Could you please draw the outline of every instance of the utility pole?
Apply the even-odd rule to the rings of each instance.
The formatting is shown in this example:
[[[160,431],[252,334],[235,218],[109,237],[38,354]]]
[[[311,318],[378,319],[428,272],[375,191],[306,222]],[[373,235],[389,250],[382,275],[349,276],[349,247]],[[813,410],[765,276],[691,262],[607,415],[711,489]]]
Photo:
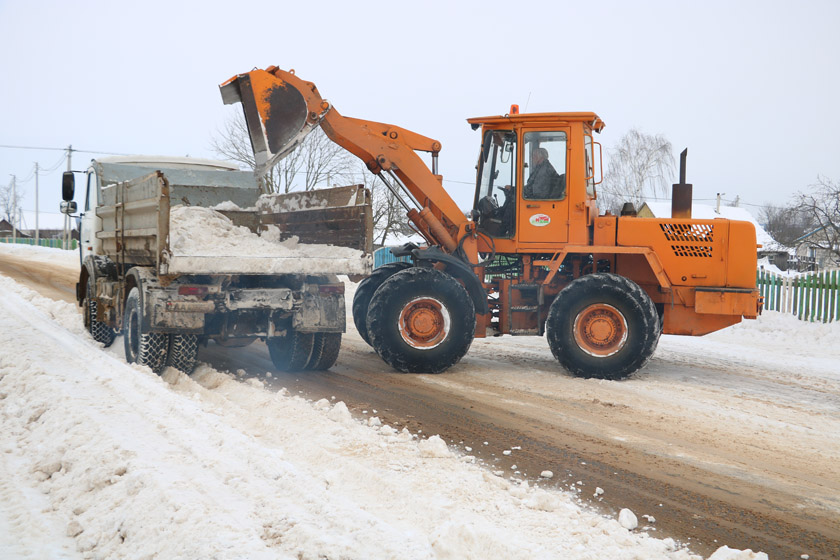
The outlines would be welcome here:
[[[720,214],[721,199],[722,195],[724,195],[727,193],[717,193],[716,212],[718,214]]]
[[[16,244],[16,222],[17,210],[16,208],[17,204],[16,189],[16,176],[12,174],[11,192],[12,204],[12,215],[11,213],[12,222],[13,244]]]
[[[35,230],[35,245],[38,246],[40,245],[39,221],[39,166],[38,162],[35,162]]]

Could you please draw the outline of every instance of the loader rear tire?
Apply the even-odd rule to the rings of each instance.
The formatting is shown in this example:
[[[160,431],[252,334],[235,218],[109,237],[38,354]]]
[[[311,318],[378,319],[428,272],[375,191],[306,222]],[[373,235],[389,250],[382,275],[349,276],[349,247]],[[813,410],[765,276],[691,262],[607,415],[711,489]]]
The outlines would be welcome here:
[[[304,369],[309,370],[327,370],[334,365],[338,357],[341,345],[342,333],[314,333],[313,348],[310,358]]]
[[[598,273],[584,276],[574,281],[559,293],[551,305],[546,322],[546,334],[552,353],[562,366],[575,376],[613,380],[624,379],[645,365],[655,350],[661,331],[660,317],[652,301],[645,291],[634,282],[624,277],[608,273]]]
[[[160,373],[166,365],[169,346],[169,335],[162,333],[151,333],[144,321],[140,297],[140,290],[136,287],[131,289],[126,304],[123,326],[125,349],[125,356],[128,363],[136,363],[150,367],[154,373]]]
[[[302,333],[290,329],[285,336],[269,338],[266,342],[272,362],[278,371],[302,371],[309,362],[314,346],[314,333]]]
[[[94,279],[91,275],[88,279],[86,289],[86,296],[83,307],[84,315],[84,323],[94,340],[103,344],[107,348],[112,344],[116,336],[115,330],[103,322],[98,321],[96,318],[98,304],[95,297]]]
[[[195,367],[198,348],[198,336],[194,334],[172,334],[170,337],[170,344],[167,359],[167,365],[171,366],[189,375]]]
[[[398,260],[397,262],[387,263],[375,269],[370,276],[361,281],[355,292],[352,308],[354,323],[358,332],[364,341],[369,345],[372,345],[368,334],[366,322],[368,309],[373,295],[383,282],[395,274],[410,267],[412,264]]]
[[[473,303],[465,288],[449,274],[429,268],[412,267],[394,274],[379,287],[371,299],[367,316],[367,329],[374,349],[384,361],[398,371],[414,373],[441,373],[456,363],[467,353],[473,339],[475,330],[475,313]]]

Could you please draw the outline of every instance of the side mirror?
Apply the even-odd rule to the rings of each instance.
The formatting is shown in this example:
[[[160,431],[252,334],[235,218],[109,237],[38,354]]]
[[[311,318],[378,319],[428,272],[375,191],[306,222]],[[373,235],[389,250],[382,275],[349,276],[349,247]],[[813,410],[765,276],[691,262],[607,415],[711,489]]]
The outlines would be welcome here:
[[[77,212],[77,205],[75,201],[63,201],[60,206],[61,213],[66,214],[73,214]]]
[[[62,194],[63,200],[68,202],[73,200],[75,191],[75,174],[71,171],[67,171],[63,173],[62,180]]]

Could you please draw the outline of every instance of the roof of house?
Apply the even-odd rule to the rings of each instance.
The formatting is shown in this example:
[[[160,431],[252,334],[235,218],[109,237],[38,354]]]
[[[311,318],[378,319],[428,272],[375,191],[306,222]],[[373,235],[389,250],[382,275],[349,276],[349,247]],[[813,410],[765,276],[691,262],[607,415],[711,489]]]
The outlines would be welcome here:
[[[12,224],[5,219],[0,219],[0,231],[9,232],[7,233],[11,234],[13,230]],[[15,234],[19,237],[30,237],[28,235],[21,231],[22,230],[17,229]]]

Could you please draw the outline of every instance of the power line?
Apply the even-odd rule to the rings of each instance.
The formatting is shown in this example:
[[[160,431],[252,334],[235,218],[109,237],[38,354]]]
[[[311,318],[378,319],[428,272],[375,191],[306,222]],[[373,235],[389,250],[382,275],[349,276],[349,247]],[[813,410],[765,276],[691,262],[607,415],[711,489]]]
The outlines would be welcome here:
[[[30,146],[10,145],[0,144],[0,148],[14,149],[35,150],[58,151],[68,151],[67,147],[60,148],[56,147],[38,147]],[[82,150],[83,149],[69,148],[73,152],[103,155],[112,155],[129,156],[134,154],[119,153],[110,151]]]

